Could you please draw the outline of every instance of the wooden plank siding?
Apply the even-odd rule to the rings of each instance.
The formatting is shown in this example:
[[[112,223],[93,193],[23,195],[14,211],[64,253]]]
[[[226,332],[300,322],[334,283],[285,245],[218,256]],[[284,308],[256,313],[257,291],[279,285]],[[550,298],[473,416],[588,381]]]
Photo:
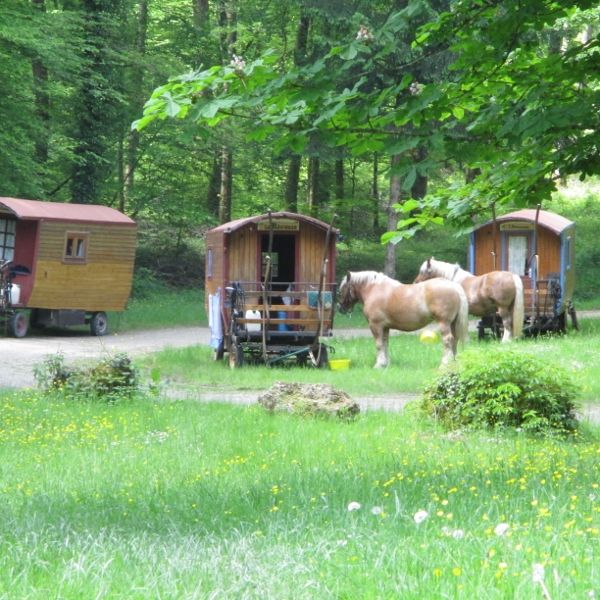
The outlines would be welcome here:
[[[318,282],[320,277],[325,246],[326,232],[301,222],[300,230],[299,249],[301,259],[299,262],[299,274],[297,277],[298,281],[305,282]],[[326,275],[325,282],[330,282],[335,281],[335,256],[334,252],[335,244],[332,238],[328,251],[328,257],[329,261]]]
[[[229,237],[229,243],[227,249],[227,258],[229,262],[229,281],[256,281],[260,279],[259,261],[258,250],[259,250],[258,233],[255,226],[242,228],[233,233]]]
[[[42,221],[40,225],[39,242],[34,277],[33,289],[27,304],[30,308],[64,309],[77,309],[89,311],[119,311],[125,308],[130,293],[135,255],[136,235],[136,228],[127,226],[78,223],[67,223],[52,221]],[[75,232],[87,234],[87,255],[84,263],[66,262],[64,257],[66,234]]]
[[[225,267],[224,262],[225,258],[224,237],[223,233],[219,232],[210,232],[206,234],[206,258],[205,295],[205,303],[208,303],[208,295],[216,293],[217,289],[224,287]],[[208,263],[209,255],[212,263],[210,266]]]
[[[501,269],[500,242],[500,236],[498,231],[496,245],[496,265],[494,268],[494,258],[492,253],[494,245],[493,226],[489,225],[481,228],[475,234],[475,262],[474,274],[481,275],[497,269]]]

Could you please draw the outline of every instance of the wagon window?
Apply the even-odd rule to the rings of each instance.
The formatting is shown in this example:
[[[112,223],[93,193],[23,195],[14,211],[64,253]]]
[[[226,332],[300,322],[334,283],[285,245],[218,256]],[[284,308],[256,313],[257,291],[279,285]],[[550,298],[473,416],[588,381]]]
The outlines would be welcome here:
[[[0,257],[4,260],[10,261],[14,259],[15,239],[15,229],[16,221],[11,219],[6,219],[0,218]]]
[[[508,270],[513,273],[520,275],[525,275],[525,268],[527,260],[528,240],[526,235],[511,235],[508,239]]]
[[[88,237],[89,239],[88,233],[67,233],[66,237],[64,255],[64,260],[68,262],[85,262],[87,257]]]
[[[213,275],[213,252],[212,248],[208,248],[207,251],[207,277],[212,279]]]

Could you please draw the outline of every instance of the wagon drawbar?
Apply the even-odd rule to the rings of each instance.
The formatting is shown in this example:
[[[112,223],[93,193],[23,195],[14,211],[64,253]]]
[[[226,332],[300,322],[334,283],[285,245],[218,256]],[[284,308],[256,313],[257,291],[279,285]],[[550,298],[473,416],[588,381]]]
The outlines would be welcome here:
[[[538,209],[517,210],[498,217],[474,229],[470,236],[469,249],[469,271],[476,275],[482,275],[494,270],[505,270],[519,275],[523,282],[525,315],[524,322],[524,334],[529,335],[551,332],[562,333],[566,331],[567,315],[571,317],[573,326],[577,329],[577,317],[573,302],[575,283],[575,223],[558,214]],[[482,318],[478,325],[479,339],[485,337],[487,329],[498,336],[502,326],[501,319],[496,315]]]
[[[134,221],[117,210],[103,205],[72,204],[0,197],[0,322],[8,333],[16,337],[25,337],[29,326],[67,326],[89,324],[92,335],[105,335],[109,329],[106,311],[121,311],[125,309],[131,289],[134,263],[137,227]]]
[[[337,230],[331,225],[311,217],[291,212],[274,212],[228,222],[206,232],[206,273],[205,278],[206,304],[211,332],[211,345],[216,359],[222,359],[226,353],[231,367],[237,367],[247,362],[260,361],[270,365],[289,360],[323,367],[328,361],[328,347],[321,339],[332,335],[336,296],[335,267]]]

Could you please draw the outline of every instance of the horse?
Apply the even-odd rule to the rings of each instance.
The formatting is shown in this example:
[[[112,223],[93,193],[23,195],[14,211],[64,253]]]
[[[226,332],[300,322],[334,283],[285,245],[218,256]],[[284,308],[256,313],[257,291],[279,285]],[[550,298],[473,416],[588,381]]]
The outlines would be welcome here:
[[[497,311],[502,319],[504,327],[502,342],[508,342],[522,334],[524,318],[524,297],[522,280],[519,276],[508,271],[492,271],[480,276],[476,276],[457,265],[437,260],[431,257],[422,264],[414,282],[423,282],[431,278],[442,277],[448,280],[460,283],[466,292],[470,313],[477,316],[493,315]]]
[[[459,284],[439,278],[415,284],[404,284],[376,271],[367,271],[353,272],[348,271],[339,286],[339,311],[345,313],[352,309],[357,302],[363,304],[363,311],[376,344],[377,354],[375,369],[389,366],[388,346],[389,342],[389,330],[394,329],[407,332],[415,331],[434,321],[438,323],[442,337],[443,344],[442,367],[456,357],[457,341],[465,342],[468,338],[468,303],[464,290]]]

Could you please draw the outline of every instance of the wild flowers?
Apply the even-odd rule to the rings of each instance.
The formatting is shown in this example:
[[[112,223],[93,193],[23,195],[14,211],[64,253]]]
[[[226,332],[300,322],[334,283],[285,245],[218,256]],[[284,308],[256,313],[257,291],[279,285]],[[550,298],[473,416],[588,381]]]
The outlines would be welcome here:
[[[242,73],[246,65],[246,64],[245,60],[241,57],[237,55],[233,54],[232,58],[230,62],[230,66],[238,73]]]
[[[413,518],[414,522],[418,525],[425,521],[428,517],[429,516],[427,511],[423,510],[419,510],[414,514]]]
[[[368,43],[374,40],[374,36],[372,32],[365,26],[361,25],[358,31],[356,36],[356,40],[361,42]]]

